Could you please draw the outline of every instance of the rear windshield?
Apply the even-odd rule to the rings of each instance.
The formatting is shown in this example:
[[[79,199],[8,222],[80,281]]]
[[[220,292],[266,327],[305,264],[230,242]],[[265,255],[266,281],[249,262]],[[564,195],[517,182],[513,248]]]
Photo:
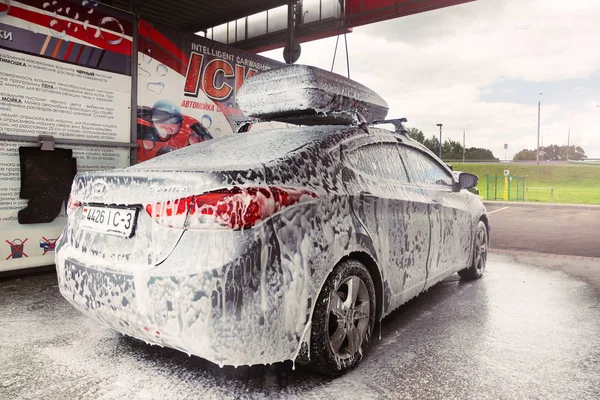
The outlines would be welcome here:
[[[317,127],[300,127],[236,134],[226,137],[203,142],[155,158],[139,164],[130,169],[189,169],[206,171],[213,170],[233,170],[249,166],[258,165],[281,157],[290,152],[307,144],[321,140],[342,129],[338,126],[321,126]]]

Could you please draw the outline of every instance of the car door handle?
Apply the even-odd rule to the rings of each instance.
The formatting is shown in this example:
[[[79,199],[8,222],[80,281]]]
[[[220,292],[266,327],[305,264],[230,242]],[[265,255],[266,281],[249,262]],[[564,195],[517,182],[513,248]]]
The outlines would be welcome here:
[[[432,201],[432,207],[436,210],[440,210],[442,206],[440,203],[436,201]]]

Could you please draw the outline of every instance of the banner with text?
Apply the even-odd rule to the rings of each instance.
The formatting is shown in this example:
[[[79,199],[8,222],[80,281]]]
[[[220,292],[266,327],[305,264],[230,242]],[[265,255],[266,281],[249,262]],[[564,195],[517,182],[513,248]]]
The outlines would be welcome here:
[[[38,136],[49,135],[59,138],[121,142],[130,142],[132,37],[135,24],[132,15],[91,1],[0,0],[0,135]],[[64,213],[48,224],[20,225],[17,220],[18,211],[26,207],[27,201],[19,198],[21,183],[18,147],[35,145],[34,143],[0,139],[0,271],[52,264],[55,243],[65,223]],[[129,166],[129,149],[77,145],[71,147],[79,170],[95,170]]]
[[[232,134],[237,128],[236,122],[245,118],[236,103],[236,94],[245,79],[261,71],[284,66],[279,62],[206,39],[197,35],[173,31],[167,28],[155,26],[140,20],[138,42],[138,132],[138,163],[180,148],[214,138]]]

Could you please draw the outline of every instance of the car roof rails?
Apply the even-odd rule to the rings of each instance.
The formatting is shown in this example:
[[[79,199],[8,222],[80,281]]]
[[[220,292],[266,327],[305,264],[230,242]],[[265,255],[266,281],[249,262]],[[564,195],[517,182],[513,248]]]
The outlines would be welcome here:
[[[403,124],[407,122],[407,118],[401,118],[397,119],[390,119],[378,121],[375,121],[372,125],[390,124],[394,125],[395,129],[394,133],[401,134],[405,136],[406,136],[408,132],[404,125]]]

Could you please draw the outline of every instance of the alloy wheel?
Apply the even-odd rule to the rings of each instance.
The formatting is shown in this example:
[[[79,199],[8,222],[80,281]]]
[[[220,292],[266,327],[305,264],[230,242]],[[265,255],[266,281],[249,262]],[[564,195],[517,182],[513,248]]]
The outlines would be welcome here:
[[[360,277],[356,276],[350,276],[341,283],[330,295],[329,312],[329,321],[328,325],[329,333],[329,344],[333,352],[337,357],[344,358],[349,358],[362,351],[362,344],[366,337],[369,325],[370,315],[370,304],[369,293],[366,285]]]
[[[485,228],[480,228],[477,233],[475,245],[476,246],[475,251],[475,264],[477,269],[481,271],[485,269],[487,258],[488,248],[487,237],[487,233]]]

